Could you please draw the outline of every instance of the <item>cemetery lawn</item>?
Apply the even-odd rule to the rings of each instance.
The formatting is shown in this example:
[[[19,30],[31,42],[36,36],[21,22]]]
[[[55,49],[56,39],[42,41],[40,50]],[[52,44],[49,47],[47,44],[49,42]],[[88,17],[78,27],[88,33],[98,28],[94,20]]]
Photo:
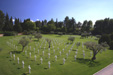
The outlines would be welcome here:
[[[107,51],[103,51],[102,53],[98,53],[96,57],[98,58],[94,61],[96,62],[91,62],[90,59],[91,59],[90,54],[91,51],[87,49],[84,46],[85,55],[85,59],[83,59],[83,53],[82,42],[90,41],[94,41],[96,42],[98,41],[94,39],[95,37],[92,38],[80,39],[80,36],[76,35],[71,35],[72,36],[76,37],[74,42],[67,47],[69,41],[67,40],[70,35],[63,35],[64,36],[55,35],[50,34],[52,35],[47,34],[49,35],[41,35],[44,37],[38,41],[34,38],[31,39],[33,40],[29,43],[28,48],[28,50],[26,46],[24,50],[24,51],[27,50],[27,55],[25,55],[25,52],[21,52],[21,45],[18,44],[18,39],[21,39],[19,38],[25,35],[19,36],[8,36],[0,37],[0,71],[0,75],[29,75],[29,74],[27,73],[29,72],[28,65],[32,66],[31,67],[31,73],[30,75],[88,75],[92,75],[96,72],[100,70],[110,64],[113,63],[113,50],[108,50],[107,48]],[[45,45],[45,40],[43,39],[48,38],[54,39],[53,44],[55,50],[55,54],[54,55],[52,46],[51,44],[50,53],[50,58],[48,58],[48,43]],[[74,58],[77,46],[76,45],[77,42],[81,42],[81,44],[78,48],[77,61],[76,59],[76,62]],[[75,44],[68,57],[69,58],[66,58],[66,53],[69,53],[69,51],[72,46],[75,41]],[[11,52],[16,56],[14,61],[13,56],[13,54],[11,59],[10,55],[10,51]],[[25,63],[24,68],[22,68],[22,59]],[[48,61],[50,61],[51,62],[50,69],[48,67]],[[19,65],[17,62],[17,56],[18,58],[19,56],[20,60]],[[43,60],[42,64],[40,64],[40,59],[42,56]],[[65,58],[66,60],[65,64],[63,66],[63,58]],[[13,46],[13,45],[18,46],[17,47],[17,50],[13,48]],[[10,42],[12,45],[8,46],[7,42]],[[29,58],[29,52],[31,52],[31,58]],[[38,56],[37,57],[35,62],[34,55]],[[55,61],[55,55],[57,55],[57,61]],[[63,52],[62,53],[60,57],[59,51]],[[42,51],[44,50],[44,56],[42,55]],[[64,50],[66,46],[66,50],[62,51],[63,48]],[[39,55],[38,52],[38,48],[39,50]],[[40,50],[40,46],[41,44],[41,48]],[[31,45],[31,49],[30,51],[30,47]],[[59,50],[57,49],[59,46]],[[34,49],[35,47],[35,51],[34,53]],[[44,48],[44,47],[45,46],[45,51]],[[43,40],[43,44],[42,42]],[[58,44],[59,43],[61,44]]]

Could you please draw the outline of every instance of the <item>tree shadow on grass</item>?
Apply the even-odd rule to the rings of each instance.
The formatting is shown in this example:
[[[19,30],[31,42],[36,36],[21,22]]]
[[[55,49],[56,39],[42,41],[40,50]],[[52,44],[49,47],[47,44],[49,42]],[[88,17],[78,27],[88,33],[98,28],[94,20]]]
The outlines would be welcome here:
[[[76,51],[78,50],[72,49],[72,51]]]
[[[68,41],[66,44],[70,44],[69,43]],[[71,44],[72,44],[72,42],[70,43]]]
[[[48,69],[46,66],[44,69]]]
[[[88,65],[89,67],[93,67],[101,65],[99,64],[101,63],[97,61],[93,61],[89,59],[77,58],[77,62],[79,63]]]
[[[10,51],[14,54],[17,53],[15,54],[19,54],[23,51]]]
[[[39,42],[39,40],[32,40],[35,42]]]
[[[23,75],[28,75],[30,73],[27,72],[25,73],[21,74]]]

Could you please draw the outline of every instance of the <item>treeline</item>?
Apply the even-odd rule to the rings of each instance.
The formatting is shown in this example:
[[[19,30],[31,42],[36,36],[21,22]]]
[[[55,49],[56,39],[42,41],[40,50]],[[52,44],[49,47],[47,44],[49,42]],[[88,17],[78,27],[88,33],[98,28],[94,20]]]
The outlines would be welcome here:
[[[99,35],[106,34],[111,34],[113,31],[113,19],[106,18],[103,20],[97,20],[95,23],[94,27],[93,34],[101,34]]]
[[[94,25],[94,27],[92,22],[91,20],[89,21],[85,20],[83,23],[83,24],[80,22],[77,23],[75,19],[72,16],[71,20],[67,15],[64,19],[64,21],[58,21],[57,18],[55,22],[52,18],[50,21],[45,20],[41,21],[37,21],[33,22],[29,19],[24,20],[24,22],[20,22],[22,21],[18,18],[15,18],[15,20],[13,24],[12,17],[9,17],[7,13],[6,12],[6,16],[0,9],[0,31],[6,32],[7,31],[11,31],[20,32],[18,33],[22,32],[26,32],[35,31],[43,33],[54,33],[56,34],[60,32],[60,33],[64,33],[65,35],[65,33],[70,34],[68,33],[75,34],[81,34],[85,32],[94,34],[95,35],[100,34],[104,34],[108,33],[106,34],[113,32],[113,19],[105,18],[107,19],[101,20],[97,20]]]

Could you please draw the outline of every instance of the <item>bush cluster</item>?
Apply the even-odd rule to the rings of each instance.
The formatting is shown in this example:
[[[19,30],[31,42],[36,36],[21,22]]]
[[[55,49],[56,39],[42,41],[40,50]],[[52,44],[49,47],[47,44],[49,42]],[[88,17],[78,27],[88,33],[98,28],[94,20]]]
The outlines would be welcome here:
[[[17,32],[10,32],[6,31],[8,32],[4,32],[4,36],[16,36],[17,34]]]
[[[111,34],[106,34],[102,35],[98,42],[99,42],[99,44],[103,42],[107,42],[107,44],[111,47],[109,48],[113,50],[113,33]]]

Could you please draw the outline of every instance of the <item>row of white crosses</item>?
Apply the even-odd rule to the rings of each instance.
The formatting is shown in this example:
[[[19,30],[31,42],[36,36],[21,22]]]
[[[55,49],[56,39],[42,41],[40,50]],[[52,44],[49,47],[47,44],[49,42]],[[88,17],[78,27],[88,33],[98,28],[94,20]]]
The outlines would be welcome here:
[[[66,55],[68,59],[68,55],[69,55],[73,47],[74,46],[72,46],[69,51],[69,54],[67,53]],[[63,64],[65,64],[65,60],[66,61],[64,57],[63,59]],[[77,52],[76,50],[75,60],[76,62]],[[57,61],[57,55],[55,55],[55,61]],[[85,52],[83,50],[83,55],[85,58]],[[48,54],[48,58],[50,58],[50,54],[49,52]],[[49,63],[49,67],[50,69],[50,64],[51,64],[49,60],[48,65]],[[40,61],[41,59],[41,65],[43,60],[41,57]],[[23,69],[24,67],[24,61],[22,61],[23,65]],[[19,65],[19,58],[17,58],[18,62]],[[60,52],[60,56],[62,52],[60,50],[59,54]],[[30,55],[30,59],[31,57],[31,52],[29,53]],[[35,62],[36,60],[36,55],[34,56],[35,58]],[[50,48],[47,50],[50,52]],[[27,56],[27,51],[25,53]],[[64,49],[61,50],[64,52]],[[30,45],[30,49],[31,51],[31,47]],[[57,49],[59,50],[59,46]],[[35,49],[34,47],[34,51],[35,53]],[[54,51],[53,49],[54,53],[55,53],[55,49]],[[43,50],[43,54],[44,56],[44,52]],[[68,44],[67,48],[69,46]],[[29,73],[31,73],[30,70]],[[39,54],[39,49],[38,52]],[[54,45],[53,48],[54,49]],[[15,55],[13,56],[15,57]],[[13,59],[15,60],[15,58]],[[29,69],[31,69],[30,67]],[[41,49],[41,46],[40,47]],[[65,48],[66,48],[66,47],[65,46]]]
[[[28,69],[29,67],[29,73],[31,73],[31,68],[29,64]],[[24,68],[24,64],[25,64],[23,60],[22,62],[22,68]],[[17,57],[17,62],[19,65],[19,57]],[[10,52],[10,56],[12,57],[12,52]],[[14,59],[15,61],[15,54],[13,54]]]

